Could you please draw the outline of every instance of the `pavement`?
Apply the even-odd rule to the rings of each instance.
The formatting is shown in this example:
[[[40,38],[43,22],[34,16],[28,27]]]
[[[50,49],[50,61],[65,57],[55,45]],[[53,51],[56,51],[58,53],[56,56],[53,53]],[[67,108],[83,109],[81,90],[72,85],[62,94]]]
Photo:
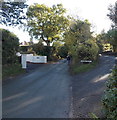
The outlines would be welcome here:
[[[93,69],[93,70],[80,74],[73,76],[72,81],[72,113],[72,118],[89,118],[93,117],[91,115],[92,113],[96,115],[97,117],[102,118],[104,117],[104,114],[102,105],[101,100],[104,93],[105,88],[105,83],[108,79],[114,65],[115,61],[115,57],[113,56],[107,56],[105,55],[100,57],[100,61],[96,68]]]
[[[71,77],[68,72],[68,66],[66,62],[62,60],[62,61],[56,63],[46,64],[45,64],[38,66],[38,68],[33,71],[28,73],[24,75],[9,81],[10,82],[5,82],[5,84],[3,84],[3,118],[68,118],[71,104],[71,91],[70,87],[71,81],[70,82]]]
[[[38,65],[38,67],[37,68],[32,65],[27,68],[30,68],[26,74],[22,75],[11,80],[6,81],[3,85],[3,107],[3,118],[86,118],[90,117],[89,113],[93,113],[97,115],[99,117],[103,117],[102,107],[101,103],[101,99],[104,93],[105,85],[105,83],[108,79],[108,77],[113,67],[115,61],[115,57],[113,56],[100,56],[100,61],[96,68],[87,72],[72,76],[69,75],[68,67],[69,67],[67,63],[63,60],[55,63]]]

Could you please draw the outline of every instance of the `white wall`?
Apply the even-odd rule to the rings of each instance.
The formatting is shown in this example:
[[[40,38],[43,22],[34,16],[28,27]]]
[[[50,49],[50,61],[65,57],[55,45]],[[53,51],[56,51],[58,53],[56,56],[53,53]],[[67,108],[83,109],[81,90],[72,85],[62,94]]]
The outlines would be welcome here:
[[[26,62],[27,60],[27,62],[36,63],[47,63],[47,56],[33,56],[33,54],[27,54]]]
[[[32,62],[35,63],[47,63],[47,57],[45,56],[33,56]]]
[[[33,54],[27,54],[26,62],[27,61],[28,62],[32,62],[33,60]]]

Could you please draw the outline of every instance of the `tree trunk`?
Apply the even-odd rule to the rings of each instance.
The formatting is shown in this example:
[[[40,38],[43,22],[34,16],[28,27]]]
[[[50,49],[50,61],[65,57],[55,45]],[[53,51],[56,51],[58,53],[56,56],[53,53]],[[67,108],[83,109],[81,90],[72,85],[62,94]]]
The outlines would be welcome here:
[[[50,41],[48,39],[46,42],[47,46],[50,46]]]

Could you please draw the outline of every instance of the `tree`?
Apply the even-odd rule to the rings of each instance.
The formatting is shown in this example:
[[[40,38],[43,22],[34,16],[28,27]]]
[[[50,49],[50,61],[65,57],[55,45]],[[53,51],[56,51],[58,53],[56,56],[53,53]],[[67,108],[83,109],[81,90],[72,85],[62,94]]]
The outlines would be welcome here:
[[[108,14],[106,15],[109,16],[109,17],[112,21],[113,22],[115,27],[117,27],[117,2],[115,2],[115,5],[109,5],[111,6],[107,9],[111,12]]]
[[[9,0],[6,2],[3,0],[1,0],[0,3],[0,8],[1,6],[0,11],[0,24],[10,25],[8,26],[13,25],[23,24],[23,20],[26,19],[26,15],[25,14],[24,9],[27,8],[28,5],[26,4],[24,0],[20,0],[19,2],[14,2]]]
[[[59,41],[57,41],[53,43],[53,47],[55,48],[54,55],[56,55],[59,59],[61,57],[62,58],[66,58],[68,54],[68,49],[66,45],[66,44],[63,43]]]
[[[45,52],[44,49],[45,49],[43,43],[40,41],[36,44],[31,45],[32,50],[38,55],[45,55],[44,52]]]
[[[66,58],[68,54],[68,48],[65,43],[63,46],[59,47],[58,51],[58,55],[62,58]]]
[[[110,29],[107,33],[107,37],[109,41],[109,42],[113,47],[113,51],[116,52],[117,52],[117,30],[115,29]]]
[[[17,61],[16,54],[18,52],[19,46],[19,40],[16,35],[7,30],[3,29],[0,29],[0,31],[2,34],[2,63],[5,64],[11,64],[16,62]]]
[[[78,60],[82,58],[83,59],[85,59],[89,53],[90,54],[94,57],[90,57],[90,58],[95,59],[97,55],[98,50],[97,48],[98,48],[94,39],[91,34],[92,34],[90,30],[90,25],[91,25],[87,20],[83,21],[79,20],[73,20],[72,22],[71,20],[71,25],[69,30],[65,33],[65,42],[68,47],[68,51],[71,56],[72,56],[73,64],[77,62],[78,62]],[[97,52],[95,51],[94,50],[95,54],[93,53],[91,53],[94,48],[95,50],[96,48]],[[93,40],[93,42],[89,41],[89,40]],[[84,53],[82,54],[81,52],[83,51]],[[94,45],[93,43],[94,41]],[[87,42],[88,41],[88,44]],[[95,46],[97,47],[94,47]]]
[[[117,3],[116,1],[114,6],[112,6],[112,5],[108,8],[110,12],[110,13],[106,15],[110,17],[109,18],[113,21],[112,22],[115,24],[113,25],[111,30],[109,30],[107,34],[111,44],[113,45],[114,52],[117,52]]]
[[[97,46],[96,40],[90,39],[86,41],[85,42],[85,43],[79,45],[78,49],[77,53],[78,51],[77,55],[78,54],[80,60],[83,59],[89,60],[93,60],[93,61],[97,59],[97,57],[99,49],[98,44]]]
[[[96,41],[99,48],[99,51],[100,53],[103,52],[104,46],[102,45],[106,44],[105,45],[109,43],[108,36],[107,38],[107,34],[103,29],[102,32],[96,36]]]
[[[28,25],[27,23],[29,33],[30,35],[35,37],[35,38],[40,40],[40,39],[48,45],[46,46],[50,46],[50,42],[51,43],[54,41],[56,41],[60,39],[65,31],[68,25],[68,19],[65,17],[64,16],[65,11],[67,11],[63,8],[62,4],[54,5],[52,7],[48,7],[42,4],[43,5],[37,4],[33,4],[35,5],[31,5],[28,9],[27,13]]]

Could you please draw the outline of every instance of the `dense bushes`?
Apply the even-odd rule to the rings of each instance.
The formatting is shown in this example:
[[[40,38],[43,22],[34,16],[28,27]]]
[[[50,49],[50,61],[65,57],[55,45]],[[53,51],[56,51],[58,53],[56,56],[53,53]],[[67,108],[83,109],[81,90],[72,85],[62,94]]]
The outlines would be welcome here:
[[[104,108],[107,118],[110,118],[117,119],[117,66],[115,66],[115,68],[113,70],[109,80],[106,82],[106,88],[107,86],[105,93],[105,94],[102,100],[104,107]]]
[[[81,59],[85,60],[83,59],[95,61],[97,58],[99,52],[99,48],[96,42],[96,38],[94,37],[93,37],[92,33],[90,29],[91,29],[91,25],[88,21],[88,20],[83,21],[79,20],[73,20],[70,26],[70,30],[69,28],[68,30],[65,34],[65,42],[68,48],[68,52],[72,57],[72,64],[77,64]]]
[[[58,51],[57,55],[58,53],[58,57],[59,56],[62,58],[66,58],[68,54],[68,49],[66,45],[64,44],[63,46],[59,47]]]
[[[7,30],[3,29],[0,29],[0,31],[2,34],[2,63],[5,64],[9,64],[16,63],[17,59],[16,53],[18,52],[19,46],[19,40],[16,35]]]
[[[87,40],[84,44],[80,44],[79,46],[78,53],[79,59],[93,60],[96,60],[97,58],[98,53],[99,49],[99,48],[95,41],[93,40]]]
[[[37,44],[33,44],[30,46],[28,46],[26,54],[27,53],[31,53],[36,55],[47,56],[48,60],[51,61],[56,61],[60,58],[66,58],[67,54],[68,54],[68,50],[66,45],[61,43],[58,41],[59,42],[55,42],[54,41],[53,46],[44,46],[44,45],[40,40]]]
[[[3,80],[7,78],[8,77],[12,76],[17,75],[24,72],[24,70],[22,70],[21,66],[18,62],[18,56],[17,58],[16,54],[19,50],[19,40],[17,36],[11,32],[7,30],[3,29],[0,29],[0,31],[2,34],[2,65],[3,63],[2,68],[2,78]]]

